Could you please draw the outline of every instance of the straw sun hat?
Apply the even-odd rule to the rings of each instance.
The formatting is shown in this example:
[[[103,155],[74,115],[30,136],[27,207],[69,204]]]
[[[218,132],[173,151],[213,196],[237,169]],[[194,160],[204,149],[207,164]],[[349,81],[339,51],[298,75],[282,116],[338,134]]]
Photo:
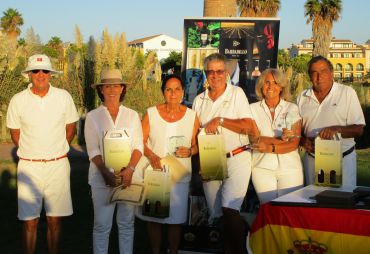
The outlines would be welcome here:
[[[92,84],[91,86],[92,88],[96,88],[97,86],[106,85],[117,85],[115,84],[129,85],[127,82],[122,80],[122,76],[121,72],[117,69],[111,69],[109,70],[103,70],[101,73],[101,79],[100,83]]]

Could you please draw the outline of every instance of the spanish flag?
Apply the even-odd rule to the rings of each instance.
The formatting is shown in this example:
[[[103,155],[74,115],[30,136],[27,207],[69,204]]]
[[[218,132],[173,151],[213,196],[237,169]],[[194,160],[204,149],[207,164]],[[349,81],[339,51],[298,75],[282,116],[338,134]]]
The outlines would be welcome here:
[[[254,254],[296,254],[300,253],[311,254],[370,254],[370,211],[364,210],[323,208],[311,207],[285,206],[273,205],[266,203],[261,206],[251,230],[249,242],[251,248]]]

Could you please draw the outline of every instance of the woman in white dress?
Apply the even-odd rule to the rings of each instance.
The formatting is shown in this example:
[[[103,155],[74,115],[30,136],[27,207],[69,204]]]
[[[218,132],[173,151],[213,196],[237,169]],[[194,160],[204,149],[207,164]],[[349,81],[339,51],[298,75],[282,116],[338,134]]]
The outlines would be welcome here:
[[[130,204],[121,203],[117,204],[108,202],[114,187],[121,183],[121,178],[124,186],[130,185],[135,167],[139,160],[143,151],[142,132],[139,115],[133,110],[121,105],[126,89],[126,84],[123,80],[119,70],[103,70],[101,74],[101,82],[91,86],[97,89],[98,94],[103,104],[86,115],[85,130],[85,137],[88,155],[90,160],[89,175],[88,180],[91,188],[94,211],[93,244],[93,249],[94,253],[108,253],[109,237],[111,229],[114,212],[117,206],[116,219],[118,228],[120,253],[129,254],[133,253],[134,224],[135,216],[135,207]],[[103,157],[103,136],[106,131],[116,129],[124,129],[130,138],[132,151],[130,160],[126,168],[116,175],[104,164]]]
[[[251,104],[251,111],[260,133],[258,143],[254,144],[252,157],[253,161],[252,170],[252,181],[258,197],[261,203],[265,203],[282,195],[303,187],[303,172],[301,160],[298,152],[298,148],[301,132],[301,119],[299,115],[297,105],[287,101],[290,96],[288,83],[283,73],[276,69],[267,69],[262,73],[257,82],[256,87],[256,95],[261,101]],[[288,136],[282,134],[288,133]]]
[[[147,226],[152,248],[152,252],[156,254],[160,252],[160,246],[162,235],[162,224],[168,224],[168,231],[169,253],[177,253],[178,248],[181,238],[181,224],[185,222],[187,217],[188,203],[189,183],[191,176],[191,156],[198,153],[196,141],[196,137],[199,127],[199,121],[194,111],[181,104],[184,93],[184,85],[180,77],[174,75],[170,75],[163,81],[161,89],[165,99],[165,103],[149,108],[143,118],[142,122],[144,146],[144,154],[149,160],[152,167],[158,170],[162,170],[160,159],[170,154],[175,155],[178,161],[188,170],[188,174],[178,182],[172,186],[170,196],[170,213],[169,217],[162,219],[147,216],[139,215],[140,218],[148,222]]]

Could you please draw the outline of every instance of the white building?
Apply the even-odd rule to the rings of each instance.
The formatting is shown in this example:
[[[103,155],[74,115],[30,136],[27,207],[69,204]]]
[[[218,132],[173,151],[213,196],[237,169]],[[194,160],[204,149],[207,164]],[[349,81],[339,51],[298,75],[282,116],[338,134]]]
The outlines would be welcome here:
[[[144,54],[148,52],[149,51],[153,51],[157,52],[158,60],[160,61],[163,59],[168,57],[171,51],[180,52],[182,52],[183,46],[182,41],[176,39],[169,36],[162,34],[158,34],[160,35],[156,35],[134,40],[128,43],[129,47],[134,47],[142,49]]]

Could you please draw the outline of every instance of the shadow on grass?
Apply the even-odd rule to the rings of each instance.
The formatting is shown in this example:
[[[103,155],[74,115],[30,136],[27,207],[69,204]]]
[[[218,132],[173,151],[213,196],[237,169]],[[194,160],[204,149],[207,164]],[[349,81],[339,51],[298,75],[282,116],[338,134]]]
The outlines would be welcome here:
[[[63,225],[61,242],[60,253],[71,254],[75,253],[84,254],[88,254],[93,253],[92,244],[93,209],[88,181],[88,172],[89,162],[87,156],[81,151],[79,156],[74,156],[70,159],[71,167],[71,189],[74,213],[72,216],[66,217],[62,220]],[[0,253],[9,254],[18,254],[22,253],[21,242],[21,234],[22,224],[17,217],[17,195],[15,182],[16,176],[16,172],[14,162],[1,163],[0,202],[1,200],[0,211]],[[134,253],[142,254],[146,254],[150,253],[150,243],[146,231],[146,227],[144,222],[137,220],[135,226],[135,234]],[[45,214],[42,212],[39,223],[37,244],[35,253],[47,254],[46,230],[47,228]],[[110,241],[109,253],[119,253],[117,235],[117,227],[113,224]]]

